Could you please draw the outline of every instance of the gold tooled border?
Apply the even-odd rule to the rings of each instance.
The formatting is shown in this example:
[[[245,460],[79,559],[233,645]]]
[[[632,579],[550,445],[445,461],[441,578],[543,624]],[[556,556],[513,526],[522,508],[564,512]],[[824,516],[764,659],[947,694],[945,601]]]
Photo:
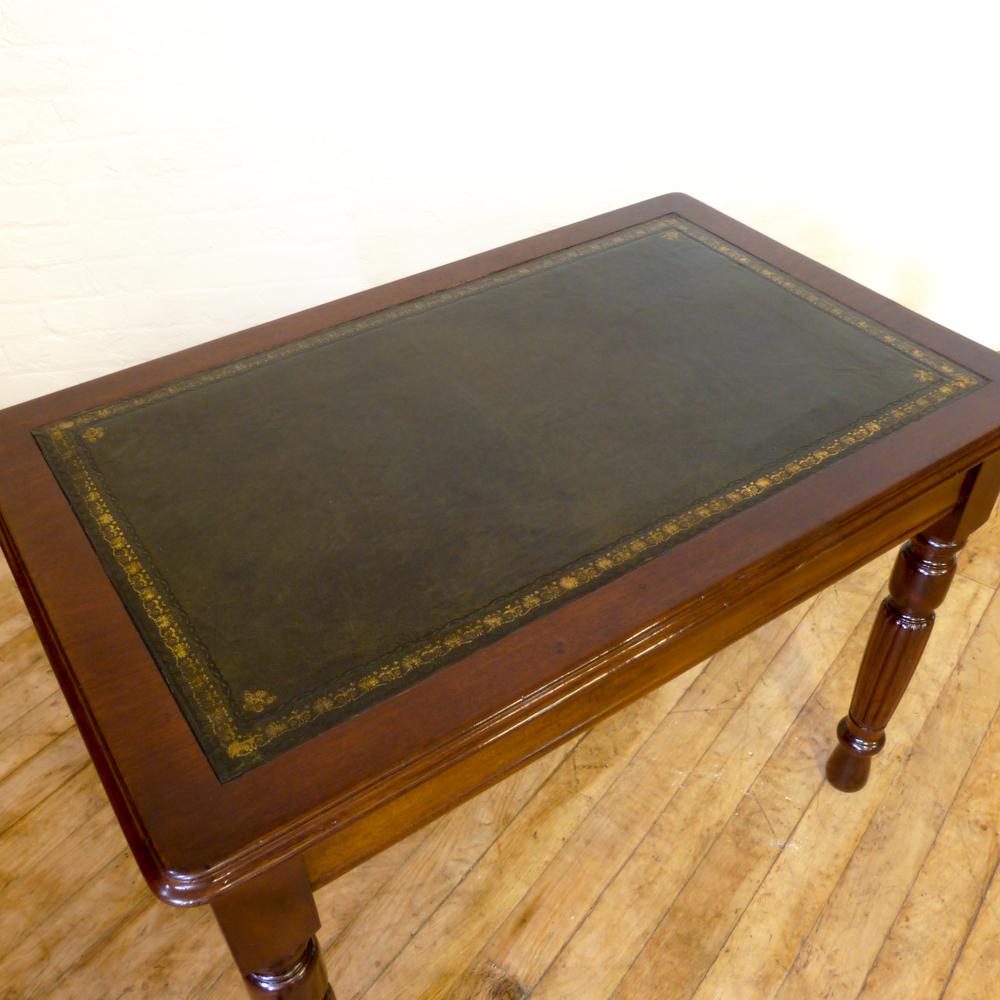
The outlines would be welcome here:
[[[724,513],[754,501],[792,479],[982,383],[983,379],[855,312],[674,214],[388,309],[235,362],[57,422],[35,432],[47,445],[78,514],[85,515],[137,600],[145,618],[173,659],[173,670],[219,746],[233,764],[224,776],[231,777],[252,765],[264,747],[331,712],[485,638],[581,588],[586,587]],[[401,655],[358,680],[321,695],[272,719],[248,720],[237,718],[231,700],[186,621],[159,587],[123,515],[114,513],[113,503],[83,457],[80,438],[94,442],[104,434],[103,420],[351,335],[556,267],[570,261],[656,234],[666,239],[691,238],[913,359],[915,381],[927,388],[779,467],[735,485],[576,565],[573,569]],[[251,692],[249,698],[268,701],[268,692]]]

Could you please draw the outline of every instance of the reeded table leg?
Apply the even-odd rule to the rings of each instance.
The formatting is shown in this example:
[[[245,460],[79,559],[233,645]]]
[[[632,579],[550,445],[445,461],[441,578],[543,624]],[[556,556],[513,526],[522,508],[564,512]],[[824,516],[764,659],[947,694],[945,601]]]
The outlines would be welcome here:
[[[314,934],[320,924],[307,875],[300,859],[293,859],[218,897],[212,904],[217,920],[244,979],[250,998],[261,1000],[335,1000]]]
[[[968,473],[961,501],[950,514],[903,545],[890,577],[889,594],[879,611],[863,657],[848,715],[837,726],[838,743],[827,763],[826,776],[836,788],[848,792],[860,790],[868,779],[872,758],[885,744],[885,729],[907,687],[928,640],[935,616],[934,612],[946,596],[956,568],[956,556],[970,533],[988,518],[997,495],[1000,464],[995,460]]]
[[[890,580],[890,593],[881,606],[863,657],[849,712],[838,725],[838,743],[827,764],[827,776],[833,785],[843,791],[858,791],[867,781],[872,757],[881,750],[885,742],[885,727],[892,716],[910,680],[928,639],[934,620],[934,611],[944,599],[956,569],[956,555],[962,543],[935,536],[933,527],[905,544],[898,555]]]

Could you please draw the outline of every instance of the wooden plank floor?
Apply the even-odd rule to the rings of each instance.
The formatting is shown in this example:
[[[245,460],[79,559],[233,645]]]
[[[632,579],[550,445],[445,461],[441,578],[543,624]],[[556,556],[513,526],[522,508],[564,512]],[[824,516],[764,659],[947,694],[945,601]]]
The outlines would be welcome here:
[[[857,664],[892,557],[884,557],[319,892],[322,947],[339,998],[466,1000],[680,998],[996,998],[1000,992],[1000,512],[968,547],[923,662],[890,728],[888,745],[863,793],[845,797],[824,783],[822,770],[837,720],[847,707]],[[154,900],[137,873],[5,565],[0,568],[0,998],[240,998],[243,990],[209,912],[174,910]]]

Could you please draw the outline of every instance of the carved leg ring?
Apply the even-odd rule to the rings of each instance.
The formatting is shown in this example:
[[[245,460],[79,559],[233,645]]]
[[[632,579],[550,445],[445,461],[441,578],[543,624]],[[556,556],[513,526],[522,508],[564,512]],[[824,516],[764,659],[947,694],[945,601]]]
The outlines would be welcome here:
[[[826,773],[830,782],[841,791],[850,792],[860,790],[868,779],[872,757],[880,752],[885,742],[885,729],[909,682],[926,645],[935,618],[934,611],[944,600],[956,568],[956,556],[963,543],[940,536],[935,530],[937,525],[905,544],[898,555],[890,580],[889,595],[882,604],[865,651],[848,715],[837,726],[838,743],[827,763]]]
[[[328,983],[327,976],[318,945],[315,938],[310,938],[299,953],[278,964],[243,976],[250,997],[272,1000],[297,997],[320,997],[324,1000],[335,1000],[332,988]]]

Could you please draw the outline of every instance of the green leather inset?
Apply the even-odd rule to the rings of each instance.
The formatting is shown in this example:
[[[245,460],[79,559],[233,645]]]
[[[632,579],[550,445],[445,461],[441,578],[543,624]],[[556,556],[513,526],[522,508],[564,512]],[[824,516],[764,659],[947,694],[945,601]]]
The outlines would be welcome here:
[[[853,312],[674,215],[318,334],[42,429],[36,437],[219,778],[226,781],[579,594],[828,462],[982,384],[980,377]]]

